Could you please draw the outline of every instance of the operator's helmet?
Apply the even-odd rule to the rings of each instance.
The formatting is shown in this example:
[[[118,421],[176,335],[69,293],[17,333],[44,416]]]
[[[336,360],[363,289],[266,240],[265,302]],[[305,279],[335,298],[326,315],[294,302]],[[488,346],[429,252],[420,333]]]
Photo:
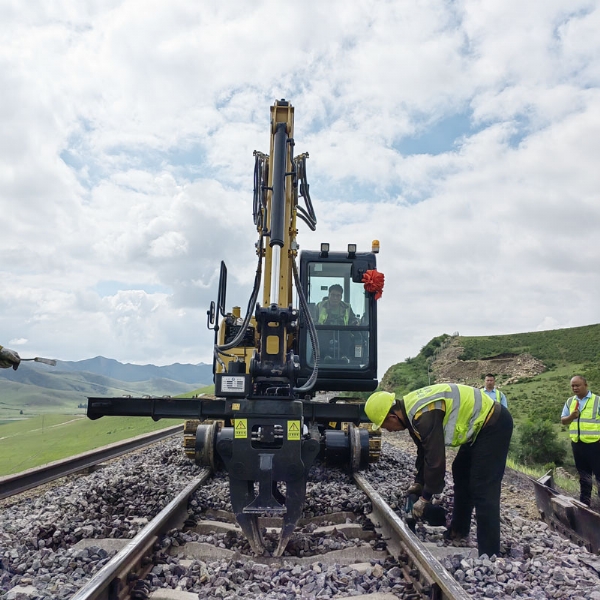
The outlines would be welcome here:
[[[368,399],[364,409],[366,414],[373,424],[372,429],[378,429],[382,424],[394,403],[395,399],[395,393],[380,391],[373,393]]]

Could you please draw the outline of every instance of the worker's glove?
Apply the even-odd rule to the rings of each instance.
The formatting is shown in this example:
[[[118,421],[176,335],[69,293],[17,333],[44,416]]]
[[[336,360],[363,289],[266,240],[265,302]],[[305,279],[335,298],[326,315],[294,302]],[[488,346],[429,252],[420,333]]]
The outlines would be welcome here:
[[[415,482],[406,490],[406,495],[410,495],[413,494],[417,496],[421,495],[423,490],[423,486],[421,483]]]
[[[418,501],[414,504],[412,509],[412,513],[415,518],[422,518],[425,508],[430,502],[422,497],[420,497]]]
[[[4,347],[0,348],[0,368],[7,368],[12,367],[16,371],[21,361],[20,357],[18,353],[14,351]]]

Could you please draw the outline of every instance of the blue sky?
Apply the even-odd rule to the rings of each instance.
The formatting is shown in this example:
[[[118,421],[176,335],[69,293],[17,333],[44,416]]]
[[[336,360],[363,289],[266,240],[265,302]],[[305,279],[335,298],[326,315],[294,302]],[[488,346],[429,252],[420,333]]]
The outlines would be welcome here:
[[[212,335],[205,328],[207,304],[215,298],[220,259],[229,264],[229,302],[245,307],[253,281],[255,232],[251,216],[254,150],[269,151],[269,108],[278,97],[294,104],[296,153],[309,151],[308,177],[319,226],[314,234],[302,226],[298,240],[302,248],[316,248],[324,240],[341,249],[351,242],[367,250],[375,237],[381,241],[380,268],[386,275],[385,293],[379,303],[380,370],[417,353],[433,336],[456,331],[466,335],[490,335],[600,323],[599,245],[593,242],[600,227],[600,41],[600,8],[597,1],[569,0],[517,0],[400,2],[390,1],[281,3],[271,0],[220,3],[179,0],[148,5],[135,0],[95,3],[55,2],[4,3],[0,11],[0,123],[0,207],[2,214],[0,281],[0,344],[14,347],[23,355],[75,360],[101,355],[132,363],[210,362]]]

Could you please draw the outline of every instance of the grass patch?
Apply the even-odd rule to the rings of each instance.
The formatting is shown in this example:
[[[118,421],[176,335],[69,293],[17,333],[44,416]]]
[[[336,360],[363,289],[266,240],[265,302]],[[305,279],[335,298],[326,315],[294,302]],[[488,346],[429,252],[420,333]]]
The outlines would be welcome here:
[[[514,470],[525,474],[537,480],[538,479],[547,473],[548,469],[541,466],[526,466],[516,462],[509,457],[506,464],[510,468]],[[578,496],[580,488],[578,479],[575,479],[564,477],[554,472],[553,477],[555,483],[558,488]]]
[[[113,443],[182,423],[181,419],[163,419],[155,422],[149,417],[106,417],[93,421],[81,414],[61,414],[55,413],[39,415],[25,419],[8,421],[0,425],[0,476],[12,474],[45,464]],[[215,386],[209,386],[187,393],[182,397],[190,397],[213,392]]]
[[[94,421],[81,417],[67,417],[56,415],[43,415],[15,424],[5,425],[0,428],[0,476],[16,473],[90,450],[123,440],[178,424],[181,420],[167,419],[156,422],[148,417],[141,418],[133,417],[107,417]]]

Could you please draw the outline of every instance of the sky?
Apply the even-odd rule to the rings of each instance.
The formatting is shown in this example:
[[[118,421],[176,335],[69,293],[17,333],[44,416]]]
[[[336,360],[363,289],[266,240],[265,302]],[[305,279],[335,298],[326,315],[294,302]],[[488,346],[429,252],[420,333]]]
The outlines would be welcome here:
[[[441,334],[494,335],[581,326],[600,322],[600,35],[599,0],[370,0],[240,1],[177,0],[1,1],[0,13],[0,343],[25,356],[80,360],[100,355],[135,364],[211,363],[213,334],[206,329],[206,310],[216,297],[220,260],[229,266],[228,305],[246,306],[254,277],[256,232],[252,220],[253,150],[269,153],[269,110],[275,99],[285,98],[295,106],[295,153],[308,151],[307,172],[318,224],[314,233],[301,223],[298,241],[303,249],[317,249],[322,241],[341,251],[351,242],[367,252],[374,238],[381,241],[378,269],[385,274],[385,289],[378,303],[379,371],[415,355],[433,337]]]

